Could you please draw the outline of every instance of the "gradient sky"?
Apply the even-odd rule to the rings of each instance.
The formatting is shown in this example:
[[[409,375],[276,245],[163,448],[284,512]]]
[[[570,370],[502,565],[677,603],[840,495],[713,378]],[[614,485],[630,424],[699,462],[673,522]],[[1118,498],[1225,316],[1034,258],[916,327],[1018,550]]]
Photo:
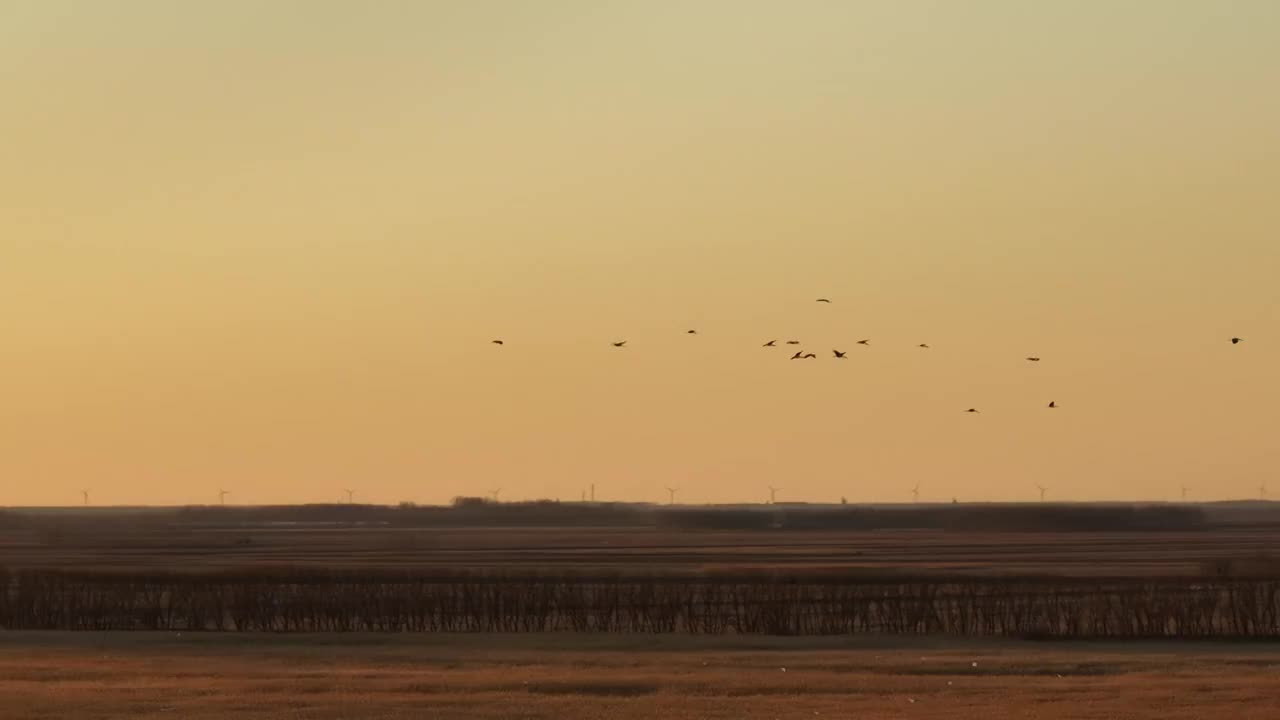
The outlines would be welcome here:
[[[223,2],[0,0],[0,504],[73,504],[87,487],[99,504],[214,502],[221,486],[239,503],[336,501],[349,486],[366,502],[436,502],[501,486],[504,498],[576,497],[592,481],[601,499],[663,500],[670,485],[687,501],[759,501],[772,483],[790,500],[906,501],[918,481],[925,500],[1029,500],[1042,482],[1053,499],[1174,499],[1183,483],[1197,499],[1256,497],[1264,480],[1280,490],[1280,3],[1268,1],[885,2]],[[823,358],[803,365],[759,344],[792,336]]]

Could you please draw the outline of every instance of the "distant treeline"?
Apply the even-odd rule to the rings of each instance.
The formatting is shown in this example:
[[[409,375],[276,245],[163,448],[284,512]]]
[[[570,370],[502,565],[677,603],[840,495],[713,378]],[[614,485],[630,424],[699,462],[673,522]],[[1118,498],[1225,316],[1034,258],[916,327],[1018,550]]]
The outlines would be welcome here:
[[[1204,513],[1198,508],[1190,506],[1046,505],[997,505],[863,508],[777,509],[769,513],[748,510],[686,509],[658,512],[657,518],[659,525],[684,528],[746,529],[771,527],[810,530],[833,529],[860,530],[891,529],[931,529],[977,531],[1115,531],[1138,530],[1193,530],[1206,526]]]
[[[976,531],[1192,531],[1216,524],[1219,518],[1210,519],[1201,505],[981,504],[905,506],[809,506],[798,504],[750,506],[662,506],[637,504],[534,502],[497,503],[473,498],[460,498],[451,506],[328,504],[265,506],[198,506],[148,510],[78,509],[41,513],[10,512],[0,516],[0,526],[34,525],[71,527],[166,525],[246,526],[268,524],[374,524],[401,527],[659,527],[685,529],[750,530],[837,530],[926,529]]]
[[[706,576],[421,574],[397,572],[240,571],[199,574],[21,570],[0,573],[0,630],[316,632],[551,632],[818,635],[869,633],[1060,638],[1280,638],[1280,580],[1270,577],[1166,579],[976,578],[922,579],[844,575],[714,575]]]

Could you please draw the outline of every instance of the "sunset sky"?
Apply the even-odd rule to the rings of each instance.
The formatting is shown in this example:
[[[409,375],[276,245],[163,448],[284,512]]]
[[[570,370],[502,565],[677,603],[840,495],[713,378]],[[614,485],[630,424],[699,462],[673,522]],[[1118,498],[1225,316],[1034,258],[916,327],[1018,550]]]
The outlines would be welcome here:
[[[98,504],[215,502],[220,487],[241,503],[337,501],[349,486],[359,500],[436,502],[501,487],[503,498],[575,498],[593,482],[601,499],[664,500],[669,485],[687,502],[758,501],[779,485],[781,500],[906,502],[918,481],[922,500],[1035,500],[1039,482],[1054,500],[1176,499],[1183,483],[1194,499],[1254,498],[1265,480],[1280,494],[1280,2],[1065,2],[986,1],[404,2],[0,0],[0,505],[76,504],[87,487]],[[790,337],[820,359],[790,363]]]

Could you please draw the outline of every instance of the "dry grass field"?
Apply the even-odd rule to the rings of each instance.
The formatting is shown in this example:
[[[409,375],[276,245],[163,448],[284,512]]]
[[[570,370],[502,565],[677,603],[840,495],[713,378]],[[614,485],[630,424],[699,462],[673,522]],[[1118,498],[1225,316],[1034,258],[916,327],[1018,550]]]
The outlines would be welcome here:
[[[1230,716],[1234,720],[1274,720],[1280,713],[1280,644],[1203,642],[1051,643],[942,637],[591,634],[358,634],[9,632],[0,632],[0,719],[9,720],[69,718],[300,719],[681,719],[866,718],[1096,720],[1187,720]],[[881,573],[1141,577],[1197,576],[1213,561],[1258,558],[1280,547],[1280,528],[1220,526],[1197,531],[999,532],[924,530],[700,530],[645,527],[446,527],[422,528],[246,525],[237,527],[93,522],[50,523],[0,530],[0,566],[114,571],[225,570],[295,566],[319,569],[505,570],[547,572],[603,570],[654,575],[726,570],[843,570]]]
[[[1229,716],[1235,720],[1272,720],[1280,707],[1280,647],[1176,644],[1104,645],[829,638],[824,639],[553,636],[343,635],[273,637],[228,635],[13,633],[0,641],[0,715],[9,720],[153,718],[334,719],[450,718],[483,719],[685,719],[862,718],[1098,720],[1194,720]]]
[[[958,573],[1147,576],[1196,575],[1207,560],[1248,558],[1280,548],[1280,529],[1207,529],[1199,531],[1095,532],[978,532],[885,530],[745,531],[681,530],[650,528],[275,528],[213,529],[178,526],[149,528],[105,527],[78,528],[73,525],[64,530],[14,529],[0,531],[0,565],[12,567],[207,569],[292,565],[333,568],[435,568],[472,569],[680,571],[783,569],[797,570],[852,569]]]

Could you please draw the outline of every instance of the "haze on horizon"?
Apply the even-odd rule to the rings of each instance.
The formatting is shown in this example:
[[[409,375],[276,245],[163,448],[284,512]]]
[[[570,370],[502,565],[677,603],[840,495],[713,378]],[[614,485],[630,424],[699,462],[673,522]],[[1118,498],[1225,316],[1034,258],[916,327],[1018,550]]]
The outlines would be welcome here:
[[[345,2],[96,3],[58,0],[0,5],[0,465],[0,505],[77,504],[85,486],[98,504],[214,502],[221,487],[242,503],[337,501],[349,487],[367,502],[437,502],[502,486],[504,499],[577,496],[593,481],[601,498],[663,501],[674,486],[683,502],[759,501],[773,483],[787,500],[907,501],[916,482],[923,500],[1035,500],[1040,482],[1055,500],[1175,499],[1185,483],[1196,500],[1254,497],[1280,465],[1280,233],[1280,4],[1272,2],[728,2],[655,3]],[[820,360],[802,365],[761,342],[798,337]]]

